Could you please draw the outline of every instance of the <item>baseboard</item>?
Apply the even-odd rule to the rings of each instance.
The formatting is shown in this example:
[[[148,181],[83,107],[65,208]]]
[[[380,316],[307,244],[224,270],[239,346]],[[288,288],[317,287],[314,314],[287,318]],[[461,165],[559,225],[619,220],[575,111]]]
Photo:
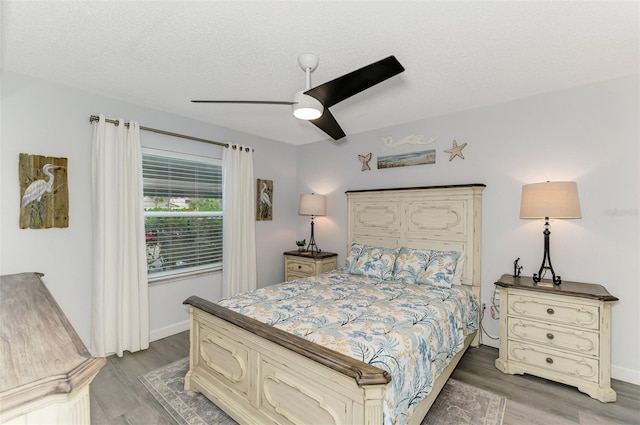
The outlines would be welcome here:
[[[152,330],[150,333],[150,342],[151,342],[171,336],[184,331],[189,330],[189,320],[185,320],[185,321],[177,323],[161,328]]]
[[[640,371],[621,367],[613,365],[611,367],[611,378],[627,382],[636,385],[640,385]]]

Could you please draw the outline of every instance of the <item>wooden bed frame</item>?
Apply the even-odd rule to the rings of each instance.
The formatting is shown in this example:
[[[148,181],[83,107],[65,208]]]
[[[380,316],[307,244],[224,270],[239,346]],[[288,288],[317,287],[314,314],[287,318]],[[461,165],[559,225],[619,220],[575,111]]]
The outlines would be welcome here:
[[[193,295],[184,302],[190,306],[190,368],[185,378],[185,389],[202,393],[241,424],[310,424],[382,424],[383,391],[391,378],[385,371],[260,322]],[[348,247],[354,242],[378,246],[464,251],[466,255],[462,283],[473,287],[474,295],[480,300],[481,198],[483,184],[416,188],[348,191]],[[420,402],[407,423],[416,425],[421,422],[468,346],[478,344],[478,330],[467,337],[464,347],[436,380],[430,394]]]

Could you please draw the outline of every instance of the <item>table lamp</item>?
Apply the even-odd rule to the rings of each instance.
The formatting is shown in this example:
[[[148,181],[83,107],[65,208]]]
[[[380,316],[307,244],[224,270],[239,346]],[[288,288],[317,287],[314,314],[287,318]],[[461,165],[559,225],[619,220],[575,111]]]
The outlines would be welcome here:
[[[298,214],[303,215],[311,216],[311,234],[307,248],[307,251],[314,253],[320,252],[315,242],[314,233],[314,222],[313,220],[314,216],[324,216],[326,213],[326,203],[325,196],[311,193],[313,194],[306,194],[300,195]]]
[[[560,275],[556,276],[551,263],[549,245],[550,236],[549,223],[549,218],[560,219],[572,219],[581,218],[581,212],[576,182],[550,182],[546,182],[523,185],[522,192],[520,214],[520,219],[536,219],[545,218],[544,241],[544,254],[542,264],[538,273],[533,275],[533,280],[539,283],[547,269],[551,272],[554,285],[560,285],[562,281]]]

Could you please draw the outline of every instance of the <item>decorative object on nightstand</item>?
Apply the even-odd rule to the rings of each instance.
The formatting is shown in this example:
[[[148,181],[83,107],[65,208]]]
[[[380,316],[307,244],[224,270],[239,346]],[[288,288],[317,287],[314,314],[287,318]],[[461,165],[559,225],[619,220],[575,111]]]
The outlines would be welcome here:
[[[523,266],[518,265],[520,258],[519,256],[515,261],[514,259],[514,272],[513,277],[520,277]]]
[[[552,271],[552,283],[559,286],[562,282],[561,277],[556,275],[551,264],[549,245],[550,236],[549,223],[549,218],[568,219],[574,219],[581,218],[581,212],[576,182],[543,182],[538,183],[523,185],[522,190],[520,217],[522,219],[545,219],[544,240],[544,254],[542,263],[538,273],[533,275],[534,282],[540,282],[543,277],[546,270]]]
[[[554,285],[542,286],[530,277],[514,277],[506,273],[495,284],[497,288],[502,309],[500,317],[500,338],[499,357],[495,362],[496,368],[507,374],[530,374],[577,387],[581,391],[602,402],[612,402],[616,400],[616,394],[611,387],[610,379],[611,321],[611,305],[619,299],[612,295],[601,285],[566,281],[560,286]]]
[[[311,216],[311,234],[307,250],[312,253],[319,253],[320,251],[315,243],[314,232],[314,216],[324,216],[326,213],[326,203],[325,196],[311,193],[313,194],[306,194],[300,195],[298,214],[303,215]]]
[[[330,252],[316,252],[312,253],[307,251],[303,252],[295,251],[284,252],[285,262],[285,281],[287,281],[316,275],[337,269],[337,254]]]

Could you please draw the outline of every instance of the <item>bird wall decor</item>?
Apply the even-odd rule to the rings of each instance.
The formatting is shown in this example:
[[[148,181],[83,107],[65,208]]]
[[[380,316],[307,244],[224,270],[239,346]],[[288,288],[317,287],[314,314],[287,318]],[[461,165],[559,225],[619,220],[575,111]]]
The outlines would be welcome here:
[[[69,222],[68,205],[67,158],[56,158],[45,156],[19,153],[20,209],[20,217],[19,224],[22,229],[26,228],[39,229],[55,227],[68,227]]]
[[[257,179],[258,191],[257,202],[256,221],[267,221],[272,220],[273,202],[273,181],[269,180]]]
[[[43,173],[48,176],[48,180],[40,179],[35,180],[28,186],[23,195],[21,205],[23,208],[33,201],[40,202],[43,195],[47,192],[52,193],[55,176],[49,171],[53,169],[61,169],[63,167],[52,164],[45,164],[42,169]]]

